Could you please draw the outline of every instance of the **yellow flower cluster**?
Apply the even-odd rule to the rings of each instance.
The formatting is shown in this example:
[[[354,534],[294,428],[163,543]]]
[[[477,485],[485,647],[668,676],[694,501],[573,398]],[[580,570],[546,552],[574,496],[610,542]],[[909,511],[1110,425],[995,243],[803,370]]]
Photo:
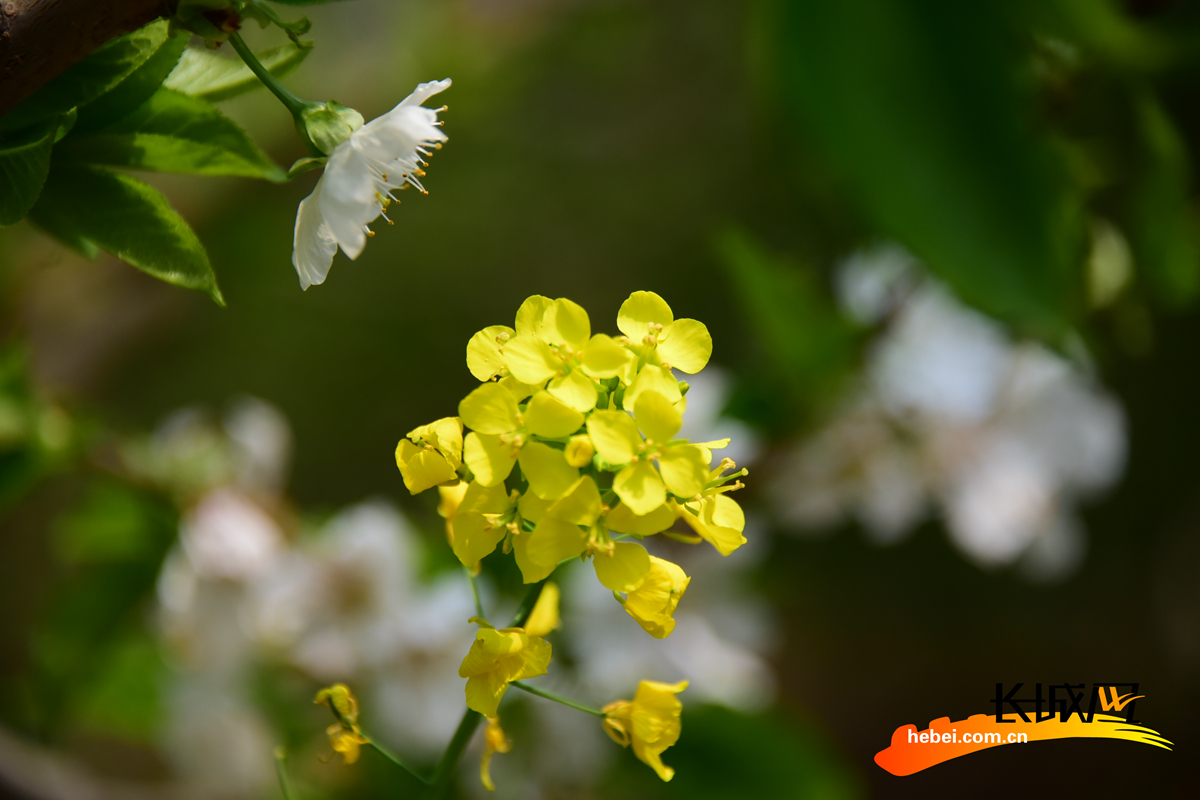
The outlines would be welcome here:
[[[438,486],[450,544],[462,563],[472,569],[499,547],[513,553],[526,584],[545,580],[561,562],[576,557],[591,558],[599,580],[650,635],[663,639],[674,629],[673,614],[690,580],[679,566],[650,555],[636,540],[669,530],[679,519],[726,556],[743,543],[744,515],[727,493],[742,486],[729,458],[713,465],[713,450],[725,447],[729,440],[694,443],[680,437],[688,387],[672,371],[694,374],[707,365],[713,346],[707,327],[694,319],[675,319],[670,306],[655,293],[635,292],[622,304],[616,322],[621,335],[592,334],[588,313],[571,300],[532,296],[519,307],[513,327],[494,325],[476,333],[467,345],[467,366],[481,384],[460,402],[458,417],[447,417],[412,430],[397,446],[396,459],[407,488],[414,494]],[[520,644],[506,632],[480,630],[481,653]]]

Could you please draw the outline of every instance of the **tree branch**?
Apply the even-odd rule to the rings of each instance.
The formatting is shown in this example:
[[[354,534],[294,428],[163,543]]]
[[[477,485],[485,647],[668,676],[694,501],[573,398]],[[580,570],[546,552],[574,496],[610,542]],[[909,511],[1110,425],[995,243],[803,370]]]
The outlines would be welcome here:
[[[48,81],[89,54],[106,41],[144,26],[158,17],[171,13],[170,0],[0,0],[0,114],[4,114]]]

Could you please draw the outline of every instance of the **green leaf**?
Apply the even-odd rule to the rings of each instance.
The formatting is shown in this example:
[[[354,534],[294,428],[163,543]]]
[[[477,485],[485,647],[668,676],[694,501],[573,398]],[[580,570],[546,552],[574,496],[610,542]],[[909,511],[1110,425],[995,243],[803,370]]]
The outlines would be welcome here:
[[[50,81],[0,119],[0,130],[14,130],[85,104],[110,91],[124,80],[157,52],[168,38],[168,23],[160,20],[131,33],[113,39]]]
[[[1084,238],[1076,202],[1057,175],[1046,145],[1032,132],[1032,102],[1015,83],[1021,53],[1005,40],[1000,4],[951,0],[899,3],[886,0],[798,0],[782,3],[776,31],[782,83],[797,114],[856,199],[884,231],[899,240],[970,303],[990,313],[1052,333],[1061,331],[1080,283],[1072,272]]]
[[[219,55],[211,50],[199,48],[188,48],[164,83],[164,87],[212,102],[224,101],[263,85],[240,58]],[[274,77],[282,77],[293,71],[304,59],[310,51],[287,43],[255,54],[260,62]]]
[[[0,143],[0,225],[11,225],[23,218],[38,198],[49,172],[51,152],[60,126],[56,120],[50,124],[38,126],[18,141],[8,141]]]
[[[196,235],[160,193],[134,178],[81,164],[55,160],[41,196],[29,213],[30,221],[79,250],[102,249],[131,265],[169,283],[206,292],[220,305],[225,305],[206,254]]]
[[[107,93],[80,109],[79,118],[76,128],[79,132],[89,131],[104,127],[135,111],[157,91],[178,62],[186,46],[187,37],[180,35],[165,40],[149,58],[123,81]]]
[[[206,101],[161,87],[149,100],[115,123],[94,132],[72,136],[60,146],[71,159],[99,165],[169,172],[209,175],[234,175],[280,181],[285,179],[284,171],[259,150],[245,132]]]

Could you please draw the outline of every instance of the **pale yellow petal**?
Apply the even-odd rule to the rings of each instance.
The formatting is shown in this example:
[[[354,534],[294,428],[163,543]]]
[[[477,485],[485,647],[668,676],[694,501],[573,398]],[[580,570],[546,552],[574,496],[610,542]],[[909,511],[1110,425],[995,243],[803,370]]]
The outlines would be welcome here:
[[[613,552],[609,554],[597,551],[593,558],[593,563],[598,580],[604,586],[613,591],[624,593],[631,592],[639,586],[651,569],[650,557],[645,548],[638,544],[626,542],[613,543]]]
[[[406,487],[414,495],[437,485],[456,480],[458,476],[453,467],[439,452],[414,445],[408,438],[401,440],[396,449],[396,461]]]
[[[539,295],[534,295],[526,299],[518,309],[515,322],[516,331],[517,335],[531,335],[540,336],[546,312],[553,303],[550,298]]]
[[[650,333],[650,324],[669,326],[673,321],[673,314],[668,304],[656,293],[644,291],[633,292],[622,305],[618,313],[618,328],[637,346],[642,343],[642,339]]]
[[[634,514],[649,514],[664,503],[666,498],[663,482],[656,470],[648,462],[640,462],[629,465],[614,478],[613,489]]]
[[[491,487],[500,485],[510,474],[519,454],[519,448],[508,442],[502,441],[500,435],[490,434],[480,434],[472,432],[464,439],[464,461],[474,475],[474,480],[482,486]]]
[[[617,465],[627,463],[634,459],[637,454],[637,446],[642,443],[634,420],[626,412],[611,410],[596,410],[587,418],[587,430],[592,443],[600,457],[611,464]]]
[[[678,402],[682,397],[677,381],[668,369],[653,365],[645,365],[638,373],[636,377],[625,393],[623,401],[624,408],[632,410],[637,408],[636,403],[644,391],[655,391],[661,394],[673,404]]]
[[[539,497],[556,500],[568,491],[579,478],[579,471],[567,463],[563,451],[538,442],[528,442],[522,447],[519,459],[522,472],[529,484],[530,491]]]
[[[629,506],[621,503],[605,515],[605,525],[611,532],[647,536],[669,529],[676,519],[676,515],[668,504],[662,505],[646,515],[638,515],[633,513]]]
[[[527,492],[519,498],[518,505],[518,511],[523,519],[536,523],[541,519],[553,503],[549,500],[542,499],[532,492]]]
[[[596,522],[601,512],[601,498],[595,482],[590,476],[583,476],[557,501],[547,510],[546,515],[561,519],[575,525],[589,526]]]
[[[502,348],[516,333],[511,327],[497,325],[486,328],[476,333],[469,341],[467,347],[467,365],[473,376],[480,381],[489,381],[501,372],[505,367],[505,360],[502,354]]]
[[[590,321],[586,311],[580,306],[567,298],[558,298],[545,313],[542,338],[552,344],[564,345],[576,350],[581,349],[587,342],[590,335]]]
[[[629,349],[605,334],[596,334],[588,342],[584,348],[580,359],[583,371],[588,375],[595,378],[609,378],[621,375],[634,356]]]
[[[562,560],[580,555],[586,546],[587,534],[576,525],[547,514],[537,524],[535,530],[523,532],[513,538],[513,546],[516,562],[522,574],[524,583],[534,583],[548,577]]]
[[[657,353],[660,360],[671,367],[693,375],[702,370],[708,362],[712,352],[712,339],[705,325],[699,321],[685,318],[677,320],[666,330],[657,347]]]
[[[466,426],[478,433],[485,434],[501,434],[516,430],[521,425],[516,401],[511,392],[497,383],[485,383],[474,390],[461,401],[459,407],[459,416]]]
[[[531,398],[523,416],[527,429],[533,434],[547,438],[559,438],[569,436],[575,433],[583,426],[584,420],[583,414],[557,399],[550,392],[539,392]]]
[[[664,444],[674,438],[681,428],[683,423],[682,417],[670,401],[659,392],[651,390],[642,393],[637,397],[635,409],[635,419],[638,426],[648,439],[655,444]]]
[[[503,353],[509,370],[514,378],[526,384],[541,385],[554,376],[562,369],[562,361],[556,357],[549,345],[541,339],[531,334],[519,335],[508,342]]]
[[[524,626],[526,633],[531,636],[543,637],[559,627],[561,623],[559,614],[560,594],[559,586],[552,582],[546,582]]]
[[[693,445],[678,445],[667,448],[658,462],[663,481],[668,491],[677,496],[689,498],[701,493],[704,489],[707,482],[708,468],[704,449]]]
[[[557,377],[551,380],[547,387],[547,392],[578,412],[585,413],[591,410],[595,407],[597,399],[597,386],[579,370],[575,370],[563,377]]]

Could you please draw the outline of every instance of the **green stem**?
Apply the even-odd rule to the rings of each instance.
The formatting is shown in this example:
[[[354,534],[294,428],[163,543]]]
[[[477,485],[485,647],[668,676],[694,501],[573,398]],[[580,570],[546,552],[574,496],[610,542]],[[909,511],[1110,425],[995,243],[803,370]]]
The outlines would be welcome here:
[[[436,798],[443,797],[449,787],[451,781],[453,770],[479,724],[483,718],[481,714],[471,709],[467,709],[452,739],[448,745],[431,778],[428,782],[432,788],[431,797]]]
[[[534,607],[545,583],[546,579],[531,585],[518,608],[509,627],[520,627],[524,626]]]
[[[375,741],[365,733],[360,731],[363,738],[366,739],[368,744],[387,759],[403,769],[418,780],[427,785],[431,784],[431,779],[425,777],[420,774],[413,768],[387,749]]]
[[[274,752],[277,776],[281,791],[285,800],[294,800],[294,796],[291,790],[290,783],[286,771],[286,752],[282,746],[276,748]]]
[[[469,568],[464,567],[473,593],[474,600],[476,611],[476,616],[486,619],[482,604],[478,586],[474,575]]]
[[[237,32],[229,34],[229,40],[234,49],[250,69],[271,92],[279,99],[294,117],[299,116],[310,104],[298,98],[279,83],[273,75],[262,65]]]
[[[597,716],[602,717],[606,716],[603,711],[579,704],[549,692],[534,687],[519,681],[511,681],[508,685],[534,695],[557,702],[563,705]]]

